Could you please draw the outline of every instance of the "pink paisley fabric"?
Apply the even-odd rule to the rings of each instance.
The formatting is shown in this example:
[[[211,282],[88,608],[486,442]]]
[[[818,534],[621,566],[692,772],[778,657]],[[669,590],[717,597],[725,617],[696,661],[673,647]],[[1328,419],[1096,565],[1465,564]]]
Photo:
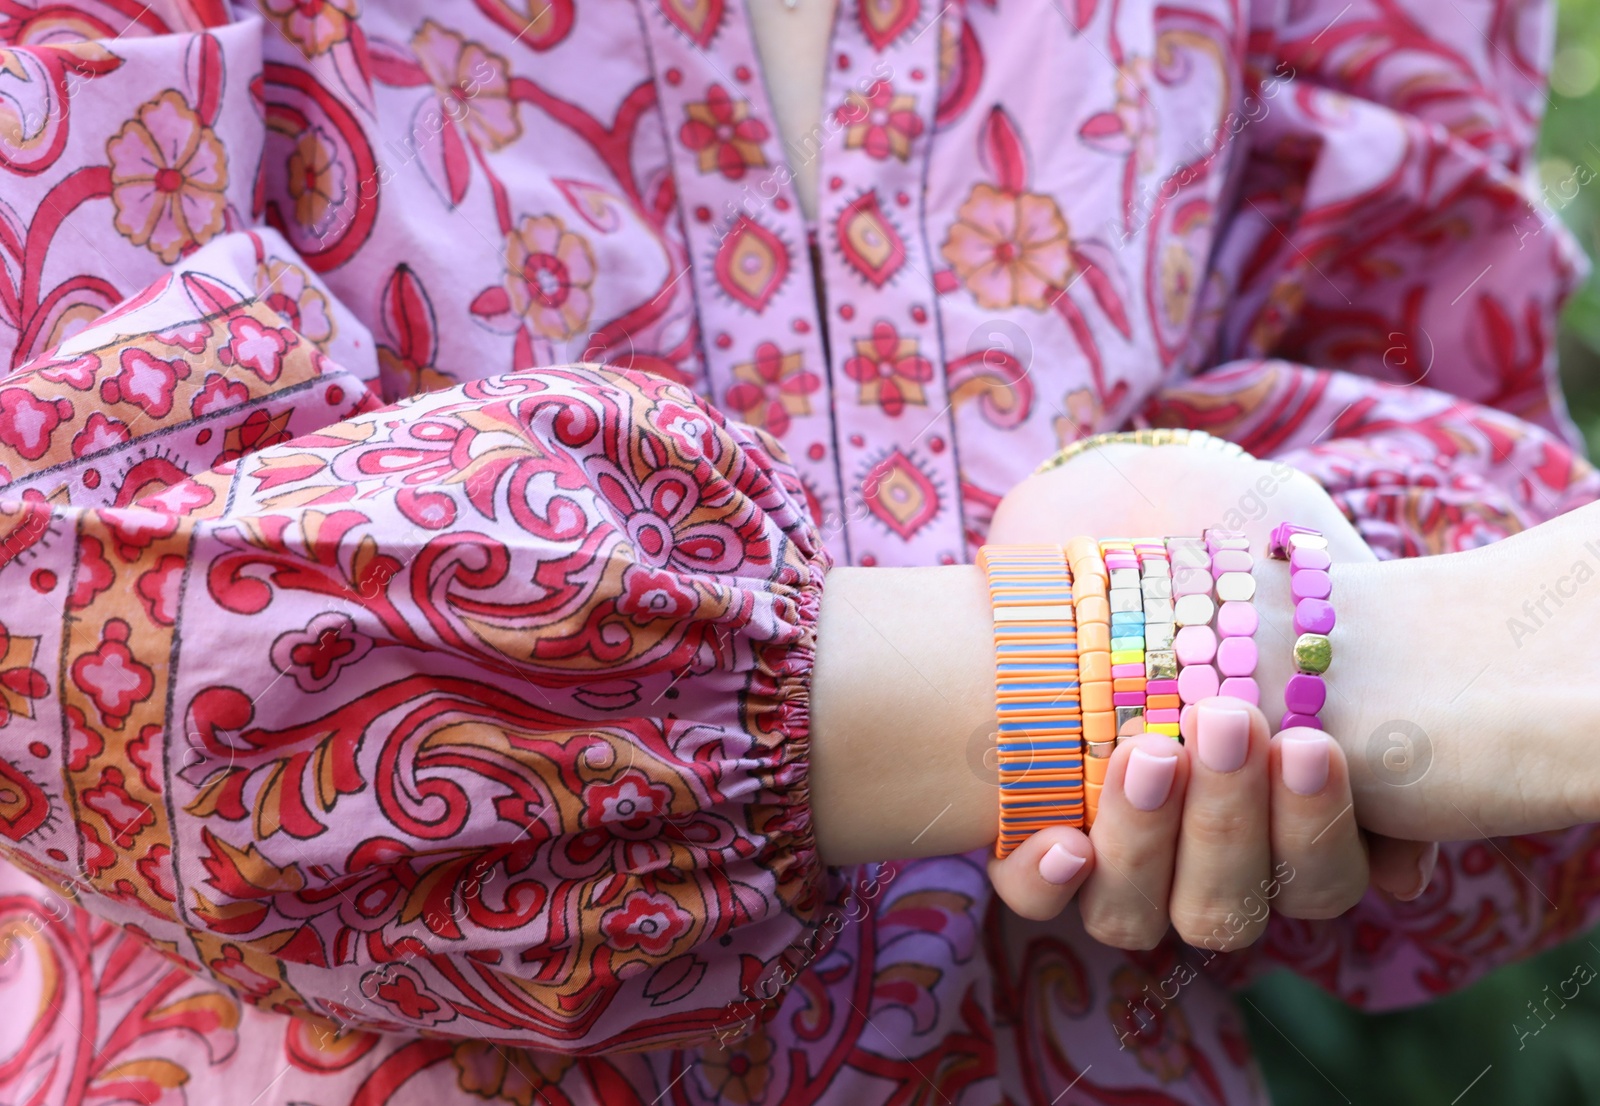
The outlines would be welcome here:
[[[843,0],[835,26],[823,127],[799,149],[780,146],[743,7],[725,0],[262,0],[257,9],[207,0],[6,0],[0,8],[0,589],[0,1089],[15,1102],[576,1103],[1240,1103],[1264,1094],[1227,987],[1279,964],[1373,1008],[1424,1000],[1581,929],[1600,912],[1594,831],[1450,848],[1421,902],[1367,902],[1336,923],[1274,923],[1261,948],[1211,962],[1173,942],[1142,955],[1096,947],[1074,923],[1027,924],[992,900],[979,856],[825,870],[815,856],[806,798],[807,688],[827,568],[969,560],[1001,495],[1061,443],[1132,422],[1202,427],[1314,472],[1385,558],[1491,542],[1600,495],[1553,384],[1553,317],[1585,263],[1528,183],[1552,21],[1545,5],[1087,0]],[[813,227],[800,217],[789,166],[820,157],[823,207]]]

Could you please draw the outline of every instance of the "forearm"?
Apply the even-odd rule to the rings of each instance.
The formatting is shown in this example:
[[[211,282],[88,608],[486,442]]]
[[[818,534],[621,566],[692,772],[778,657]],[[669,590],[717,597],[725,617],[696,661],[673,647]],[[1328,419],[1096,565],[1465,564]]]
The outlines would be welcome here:
[[[1345,748],[1351,767],[1357,817],[1368,830],[1414,839],[1448,840],[1545,830],[1600,820],[1600,757],[1593,746],[1600,720],[1600,509],[1589,508],[1475,552],[1380,563],[1334,563],[1333,596],[1339,619],[1323,724]],[[812,698],[811,796],[819,848],[829,864],[960,853],[994,841],[997,803],[992,757],[993,664],[989,605],[981,573],[974,565],[941,568],[837,569],[830,576],[821,614]],[[1257,565],[1261,704],[1271,723],[1281,717],[1295,634],[1286,565],[1264,562]]]
[[[1458,554],[1335,568],[1334,596],[1340,622],[1324,720],[1350,756],[1358,817],[1367,828],[1397,836],[1450,840],[1542,831],[1600,820],[1600,760],[1593,740],[1600,724],[1600,512],[1586,508],[1484,548]]]
[[[819,622],[811,702],[811,800],[819,850],[829,864],[961,853],[993,843],[996,833],[996,774],[984,751],[992,744],[994,681],[990,607],[982,573],[975,565],[920,568],[838,568],[829,574]]]

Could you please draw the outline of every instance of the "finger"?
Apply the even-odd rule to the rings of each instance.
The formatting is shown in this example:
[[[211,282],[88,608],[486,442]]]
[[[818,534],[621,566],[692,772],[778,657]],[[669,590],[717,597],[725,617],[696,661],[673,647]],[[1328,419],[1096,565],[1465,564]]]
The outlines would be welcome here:
[[[1291,917],[1317,919],[1336,917],[1357,904],[1368,887],[1368,857],[1355,819],[1348,766],[1343,752],[1323,730],[1295,726],[1272,738],[1270,750],[1270,813],[1273,872],[1277,892],[1270,909]]]
[[[1214,697],[1200,701],[1193,716],[1194,737],[1188,749],[1191,770],[1184,800],[1170,908],[1173,925],[1181,937],[1191,945],[1222,951],[1244,947],[1261,936],[1270,908],[1264,896],[1270,885],[1269,789],[1268,784],[1269,735],[1266,720],[1258,708],[1236,697]]]
[[[1063,825],[1043,829],[1032,835],[1003,859],[991,858],[987,866],[990,881],[999,897],[1017,914],[1031,920],[1048,920],[1057,916],[1068,904],[1094,868],[1093,852],[1087,836],[1078,829]]]
[[[1368,838],[1369,858],[1372,884],[1400,901],[1410,901],[1419,897],[1428,886],[1437,863],[1439,848],[1437,843],[1412,841],[1373,834]]]
[[[1079,895],[1079,908],[1087,933],[1102,943],[1124,949],[1152,949],[1162,940],[1170,926],[1167,905],[1170,894],[1188,767],[1180,745],[1159,733],[1124,738],[1110,760],[1097,813],[1090,835],[1097,864]]]

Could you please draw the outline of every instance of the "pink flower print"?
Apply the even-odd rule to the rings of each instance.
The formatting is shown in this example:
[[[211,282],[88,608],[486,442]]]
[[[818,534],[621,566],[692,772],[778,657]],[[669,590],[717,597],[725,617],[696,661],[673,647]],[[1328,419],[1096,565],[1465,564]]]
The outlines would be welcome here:
[[[565,340],[582,331],[594,307],[590,289],[596,275],[595,259],[586,239],[566,229],[561,219],[555,216],[523,217],[517,229],[506,239],[506,288],[513,310],[527,319],[536,332],[554,341]]]
[[[621,906],[604,914],[601,919],[602,932],[616,949],[625,950],[637,948],[649,956],[661,956],[669,952],[679,937],[688,932],[692,919],[673,899],[665,895],[637,890],[628,895]]]
[[[331,685],[345,668],[361,660],[373,647],[372,639],[357,630],[352,619],[342,612],[326,611],[319,614],[303,629],[282,634],[274,642],[270,654],[273,665],[281,672],[291,676],[302,690],[309,692],[319,691]]]
[[[223,145],[177,91],[170,89],[142,105],[107,143],[116,229],[135,245],[147,247],[169,265],[216,235],[223,228],[228,180],[227,158]]]

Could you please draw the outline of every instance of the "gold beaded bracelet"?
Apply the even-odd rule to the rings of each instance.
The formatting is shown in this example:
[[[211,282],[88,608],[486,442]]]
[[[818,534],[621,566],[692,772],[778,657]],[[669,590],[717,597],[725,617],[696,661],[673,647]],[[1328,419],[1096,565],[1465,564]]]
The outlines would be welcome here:
[[[1102,433],[1070,443],[1035,469],[1035,475],[1060,467],[1079,455],[1105,445],[1116,444],[1132,444],[1149,446],[1180,445],[1215,452],[1229,456],[1249,456],[1245,450],[1236,443],[1212,435],[1202,430],[1181,428],[1147,428],[1137,430]]]

